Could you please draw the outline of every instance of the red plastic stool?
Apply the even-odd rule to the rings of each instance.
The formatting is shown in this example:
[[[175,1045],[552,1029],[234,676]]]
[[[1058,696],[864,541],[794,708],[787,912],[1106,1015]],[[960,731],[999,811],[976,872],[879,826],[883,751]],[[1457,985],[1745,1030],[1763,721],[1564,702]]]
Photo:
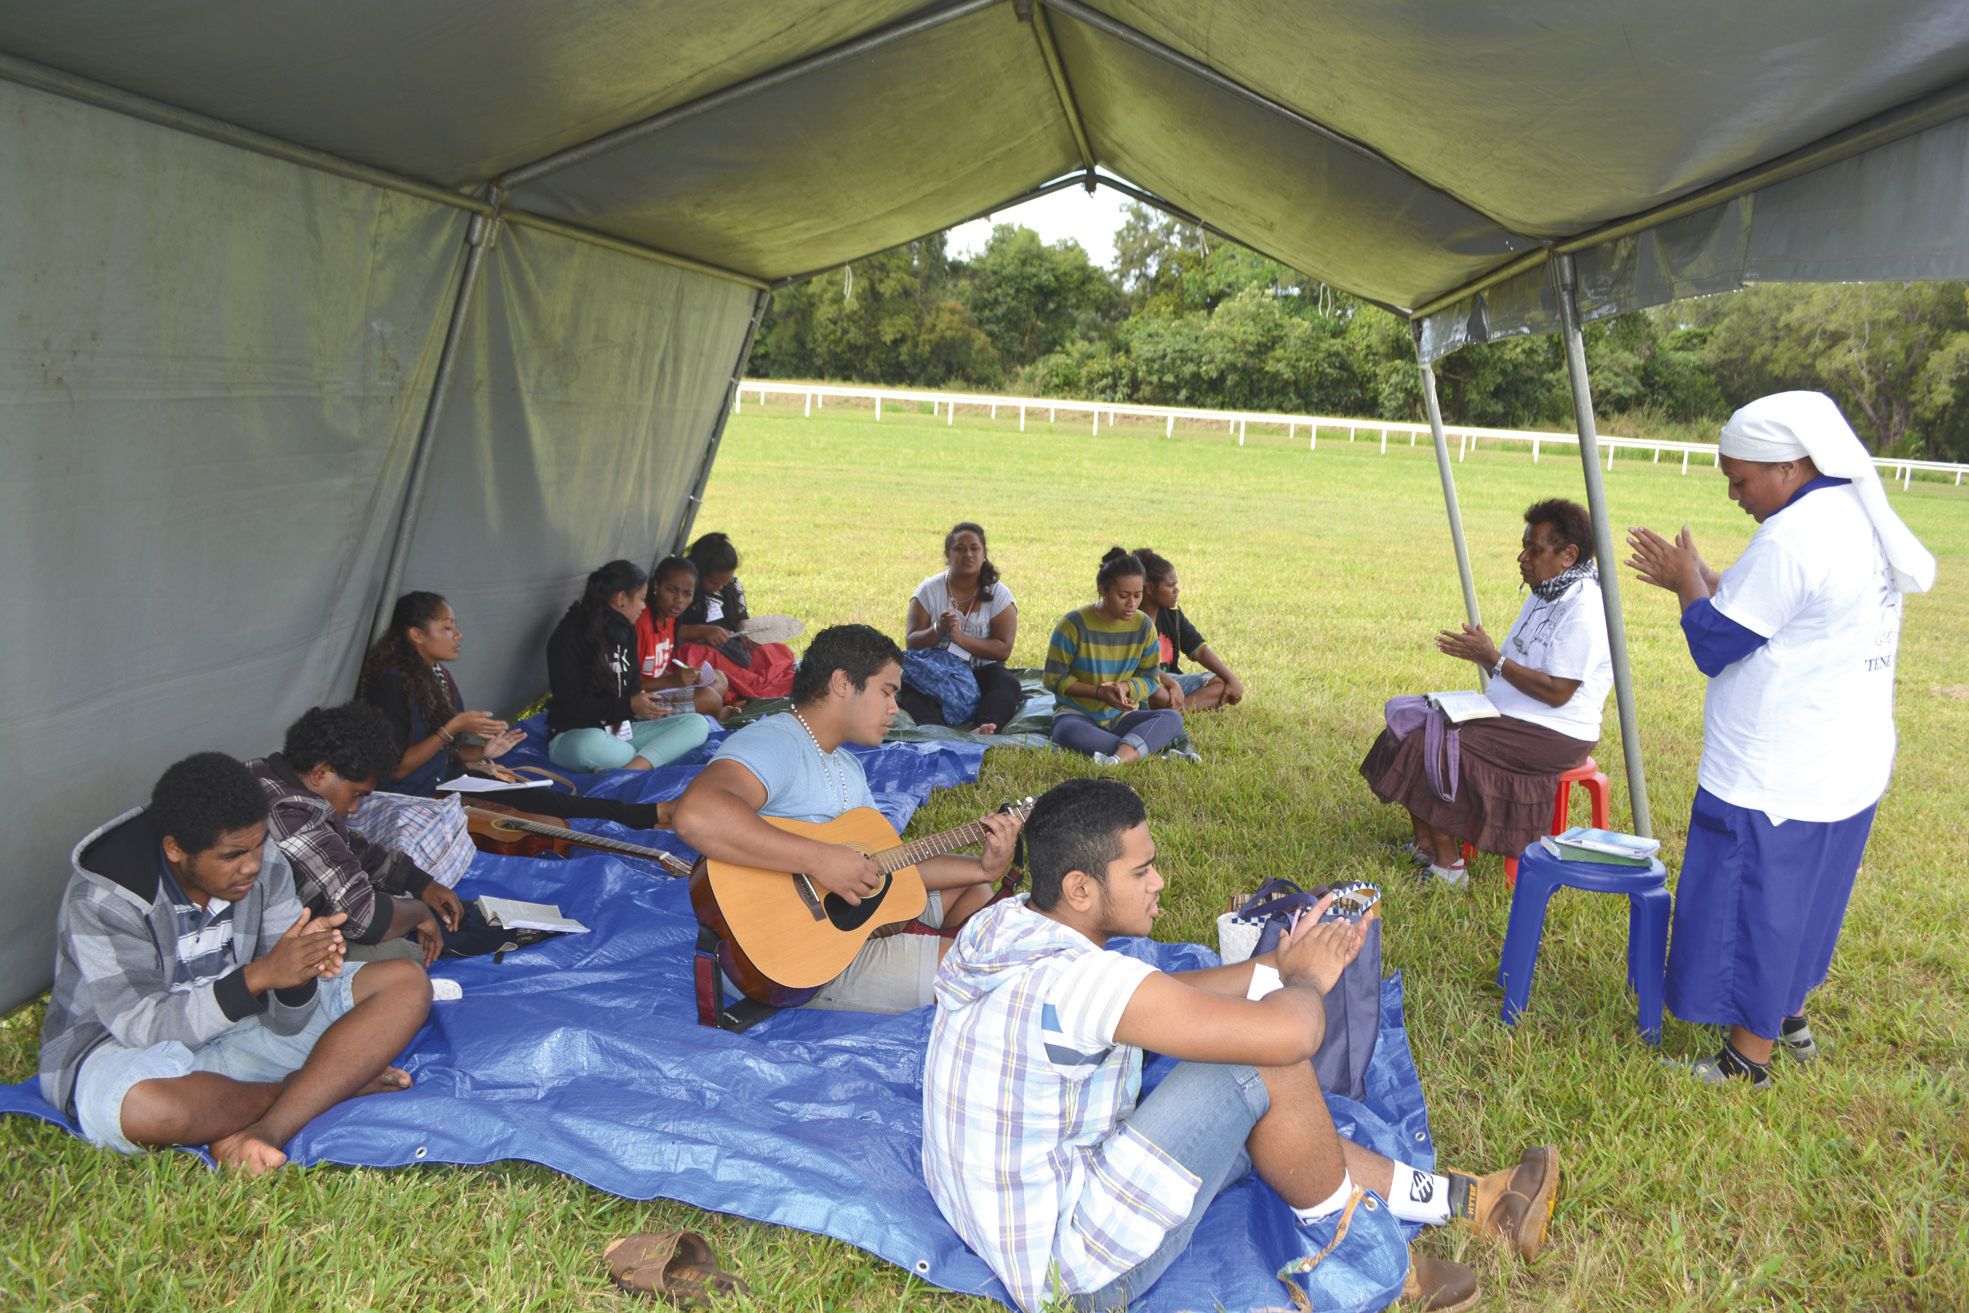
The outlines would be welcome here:
[[[1581,765],[1561,773],[1556,791],[1553,820],[1548,834],[1557,835],[1570,828],[1570,807],[1573,784],[1580,784],[1589,795],[1592,828],[1608,829],[1610,810],[1610,781],[1590,755]],[[1516,886],[1518,858],[1513,855],[1505,858],[1506,886]],[[1466,862],[1475,854],[1472,846],[1466,841],[1462,846],[1462,854]]]

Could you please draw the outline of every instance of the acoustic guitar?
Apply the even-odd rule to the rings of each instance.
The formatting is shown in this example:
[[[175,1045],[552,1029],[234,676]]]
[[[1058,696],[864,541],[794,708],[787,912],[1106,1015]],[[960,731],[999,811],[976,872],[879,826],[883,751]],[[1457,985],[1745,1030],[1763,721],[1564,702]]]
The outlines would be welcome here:
[[[475,845],[483,851],[506,855],[529,856],[548,852],[565,855],[571,846],[587,847],[657,862],[668,875],[686,879],[693,873],[690,865],[667,851],[568,828],[547,817],[504,808],[497,810],[479,806],[464,806],[468,832]]]
[[[982,842],[988,833],[980,820],[904,843],[882,813],[866,807],[853,809],[824,824],[762,816],[773,827],[825,843],[854,847],[868,854],[886,877],[876,892],[853,905],[803,873],[776,871],[701,857],[690,873],[690,898],[698,921],[720,939],[719,965],[748,998],[776,1007],[799,1006],[848,967],[864,944],[879,928],[909,921],[925,911],[928,893],[915,864]],[[1022,822],[1034,803],[1029,799],[1003,809]]]

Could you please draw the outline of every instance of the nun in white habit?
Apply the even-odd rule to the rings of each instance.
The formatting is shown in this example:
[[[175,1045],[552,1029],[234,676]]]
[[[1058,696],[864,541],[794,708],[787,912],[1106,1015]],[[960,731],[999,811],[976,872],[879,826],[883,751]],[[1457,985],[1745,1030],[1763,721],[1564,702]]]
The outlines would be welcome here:
[[[1764,1087],[1776,1047],[1809,1061],[1817,1049],[1804,1013],[1807,995],[1825,980],[1877,805],[1889,779],[1895,747],[1892,697],[1904,593],[1926,591],[1934,582],[1935,560],[1892,511],[1868,453],[1830,398],[1814,391],[1768,395],[1738,410],[1721,431],[1719,463],[1731,498],[1761,526],[1737,563],[1718,573],[1701,559],[1686,526],[1673,542],[1644,527],[1630,530],[1631,565],[1643,580],[1677,594],[1691,656],[1709,681],[1704,708],[1704,739],[1667,964],[1666,1002],[1682,1019],[1730,1028],[1723,1049],[1692,1064],[1694,1075],[1713,1084],[1739,1078]]]

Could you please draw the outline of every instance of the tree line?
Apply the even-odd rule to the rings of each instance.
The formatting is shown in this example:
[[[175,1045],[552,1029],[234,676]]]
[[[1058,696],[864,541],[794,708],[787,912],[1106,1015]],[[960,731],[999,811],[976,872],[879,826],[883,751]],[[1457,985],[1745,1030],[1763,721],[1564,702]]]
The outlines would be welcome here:
[[[1000,224],[974,258],[951,258],[941,233],[874,256],[774,294],[749,366],[757,376],[971,389],[1121,402],[1418,420],[1423,413],[1410,329],[1395,316],[1139,204],[1128,208],[1112,270],[1100,269],[1072,240],[1048,244],[1029,228]],[[1767,285],[1629,314],[1587,327],[1585,340],[1597,411],[1608,433],[1708,440],[1733,408],[1767,392],[1806,387],[1831,393],[1867,444],[1882,454],[1941,460],[1969,460],[1969,289],[1958,283]],[[1436,364],[1445,420],[1487,426],[1570,428],[1571,406],[1561,341],[1551,335],[1508,339],[1456,352]]]

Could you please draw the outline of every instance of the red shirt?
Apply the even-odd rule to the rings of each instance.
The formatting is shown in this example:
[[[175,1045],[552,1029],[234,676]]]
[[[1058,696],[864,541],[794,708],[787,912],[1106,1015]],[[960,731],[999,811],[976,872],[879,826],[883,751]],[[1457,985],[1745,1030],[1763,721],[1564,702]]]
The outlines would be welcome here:
[[[657,622],[652,610],[646,607],[637,620],[636,629],[642,678],[653,678],[662,673],[670,661],[675,645],[675,620],[669,617]]]

